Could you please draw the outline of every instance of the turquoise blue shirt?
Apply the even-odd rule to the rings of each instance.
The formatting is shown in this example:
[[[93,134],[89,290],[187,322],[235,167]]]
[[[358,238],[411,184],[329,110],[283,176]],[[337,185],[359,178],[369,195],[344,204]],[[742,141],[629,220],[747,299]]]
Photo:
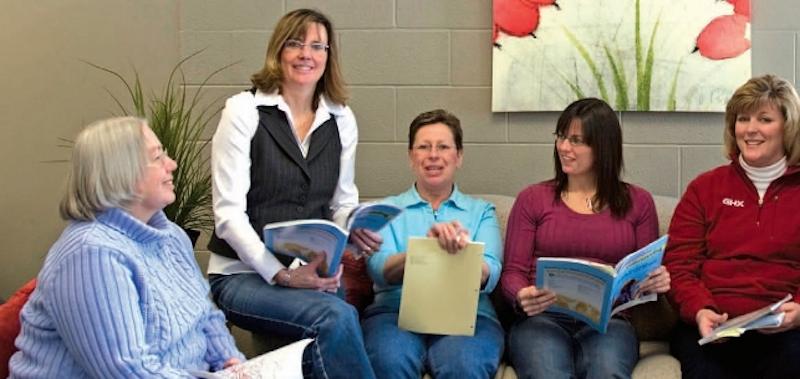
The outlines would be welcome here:
[[[415,187],[413,187],[404,193],[386,198],[383,202],[401,207],[405,210],[387,226],[380,231],[384,241],[379,252],[373,255],[368,261],[368,272],[375,284],[375,299],[373,304],[369,306],[368,312],[399,312],[402,285],[388,285],[383,275],[383,270],[386,260],[393,255],[406,252],[409,237],[425,237],[432,224],[457,220],[469,231],[471,240],[485,243],[485,249],[483,258],[489,269],[489,276],[479,298],[478,315],[496,319],[496,315],[488,295],[495,287],[500,276],[502,263],[502,248],[499,225],[494,205],[486,201],[468,196],[460,192],[456,186],[448,199],[441,203],[438,210],[434,211],[429,203],[421,198]]]

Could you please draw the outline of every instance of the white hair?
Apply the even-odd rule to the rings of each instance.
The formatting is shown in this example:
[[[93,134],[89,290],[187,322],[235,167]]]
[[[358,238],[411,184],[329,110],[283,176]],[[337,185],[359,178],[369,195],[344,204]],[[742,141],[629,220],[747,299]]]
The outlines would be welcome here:
[[[93,220],[98,213],[111,208],[126,208],[137,198],[136,183],[142,177],[146,164],[145,148],[143,128],[147,126],[146,120],[134,117],[119,117],[94,122],[83,129],[77,137],[73,146],[71,167],[68,175],[66,191],[60,205],[60,216],[67,220]]]

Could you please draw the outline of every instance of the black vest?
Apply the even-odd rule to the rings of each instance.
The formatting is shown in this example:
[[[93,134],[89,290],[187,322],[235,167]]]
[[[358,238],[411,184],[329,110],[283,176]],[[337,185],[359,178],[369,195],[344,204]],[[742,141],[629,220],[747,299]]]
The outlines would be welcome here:
[[[337,124],[333,115],[312,133],[307,157],[303,157],[285,113],[276,106],[259,106],[259,124],[251,141],[251,151],[250,188],[247,194],[247,206],[246,210],[250,223],[259,236],[263,239],[262,229],[267,223],[314,218],[331,219],[332,215],[329,205],[338,183],[342,146]],[[214,233],[211,238],[208,247],[210,251],[231,258],[239,259],[237,253],[222,239]],[[293,259],[280,255],[275,255],[282,263],[287,264]]]

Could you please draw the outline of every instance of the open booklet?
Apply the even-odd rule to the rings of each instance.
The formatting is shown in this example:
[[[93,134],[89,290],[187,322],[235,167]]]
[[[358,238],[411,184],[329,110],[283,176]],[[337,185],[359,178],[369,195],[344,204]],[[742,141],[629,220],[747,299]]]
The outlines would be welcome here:
[[[315,219],[298,220],[266,224],[263,229],[263,239],[267,249],[273,252],[290,256],[309,262],[319,254],[325,254],[326,258],[320,269],[320,275],[331,276],[335,274],[348,243],[349,231],[359,228],[364,228],[376,232],[385,226],[403,210],[393,205],[374,203],[365,203],[355,209],[348,220],[348,230],[343,229],[329,220]]]
[[[771,328],[780,326],[784,318],[785,312],[774,313],[783,304],[791,300],[793,295],[787,294],[782,300],[759,309],[729,320],[713,329],[711,333],[707,336],[698,340],[699,345],[703,345],[721,338],[738,337],[748,330]]]
[[[253,358],[238,364],[216,372],[210,372],[198,370],[186,370],[189,374],[201,379],[265,379],[272,378],[291,379],[295,378],[299,379],[303,379],[302,368],[302,357],[305,347],[314,340],[307,338]]]
[[[620,311],[645,302],[657,300],[656,293],[641,293],[638,287],[651,271],[660,267],[668,237],[665,235],[620,260],[615,267],[583,259],[542,257],[537,259],[536,287],[549,289],[556,293],[557,300],[548,310],[567,314],[583,321],[602,333],[606,331],[611,316]]]

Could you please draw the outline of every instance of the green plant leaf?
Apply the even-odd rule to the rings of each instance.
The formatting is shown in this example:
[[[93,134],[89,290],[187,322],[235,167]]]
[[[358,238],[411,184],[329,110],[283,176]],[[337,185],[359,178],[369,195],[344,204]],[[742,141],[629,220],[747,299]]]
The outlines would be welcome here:
[[[180,60],[173,68],[160,93],[145,97],[139,72],[134,69],[134,77],[132,82],[114,70],[89,62],[84,62],[91,66],[112,75],[122,82],[129,96],[133,111],[129,111],[109,90],[110,96],[125,115],[134,115],[147,118],[149,125],[171,157],[179,164],[173,175],[176,200],[164,209],[166,216],[184,229],[191,230],[209,231],[213,229],[213,217],[209,158],[204,152],[210,142],[201,137],[212,119],[221,111],[222,106],[217,105],[219,98],[212,105],[200,106],[202,93],[207,84],[214,76],[238,62],[235,62],[215,70],[205,77],[191,98],[186,92],[186,79],[181,66],[204,50],[200,50]]]

